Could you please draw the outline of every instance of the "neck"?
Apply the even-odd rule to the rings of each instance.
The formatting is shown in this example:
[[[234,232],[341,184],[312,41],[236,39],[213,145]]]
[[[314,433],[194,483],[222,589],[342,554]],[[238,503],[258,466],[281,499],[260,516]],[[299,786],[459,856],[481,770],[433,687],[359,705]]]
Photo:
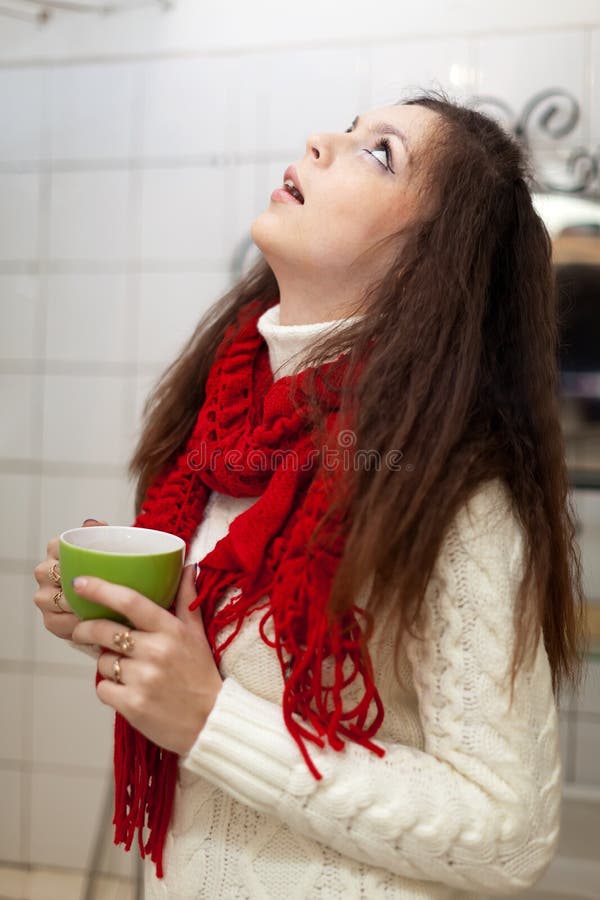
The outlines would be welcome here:
[[[332,329],[355,323],[362,317],[350,317],[339,320],[328,320],[312,323],[283,324],[280,320],[281,305],[276,304],[262,313],[257,322],[257,328],[267,343],[271,368],[274,379],[289,374],[303,365],[314,343]]]
[[[279,287],[280,307],[279,321],[281,325],[298,325],[329,322],[350,318],[359,314],[360,293],[355,282],[351,284],[349,280],[343,276],[327,277],[320,271],[313,278],[304,271],[300,279],[297,272],[282,272],[278,269],[275,275]]]

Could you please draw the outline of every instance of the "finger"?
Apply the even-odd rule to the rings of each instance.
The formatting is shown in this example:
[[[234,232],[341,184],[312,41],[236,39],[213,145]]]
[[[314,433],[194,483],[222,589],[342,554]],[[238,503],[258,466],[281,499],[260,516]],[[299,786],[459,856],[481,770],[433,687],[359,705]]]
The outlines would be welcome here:
[[[52,613],[58,615],[63,615],[67,613],[73,614],[73,610],[60,587],[46,582],[34,595],[34,602],[43,614]]]
[[[59,560],[48,557],[36,564],[34,571],[34,576],[40,588],[47,585],[53,585],[50,576],[50,570],[52,565]]]
[[[34,576],[40,587],[48,586],[56,591],[60,588],[60,569],[58,563],[58,559],[50,558],[46,558],[38,563],[34,570]],[[58,585],[52,573],[52,571],[59,576],[59,582]]]
[[[196,581],[197,567],[196,563],[184,567],[182,575],[179,584],[176,600],[175,611],[177,618],[183,621],[190,622],[197,622],[200,616],[199,610],[190,611],[189,606],[197,597]]]
[[[130,630],[116,622],[105,619],[79,621],[74,629],[72,639],[75,643],[84,644],[95,644],[117,653],[131,657],[140,652],[140,644],[144,644],[144,633]],[[126,633],[129,637],[130,646],[126,649],[123,648],[121,640],[114,642],[118,635],[121,639]]]
[[[56,637],[63,639],[70,639],[75,626],[80,622],[79,618],[73,614],[61,614],[45,613],[43,617],[43,623],[46,630]]]
[[[74,614],[76,615],[73,609],[69,603],[62,589],[58,587],[54,587],[54,591],[52,594],[50,611],[51,611],[59,615],[70,614]]]
[[[102,652],[98,659],[98,671],[104,678],[112,680],[115,684],[120,685],[125,684],[127,681],[125,674],[127,667],[127,659],[118,654]],[[115,661],[118,661],[118,669],[119,681],[116,677]]]
[[[40,586],[45,583],[55,584],[50,578],[50,568],[54,562],[58,562],[59,558],[59,549],[60,543],[59,536],[51,539],[47,545],[47,556],[46,560],[40,562],[34,571],[35,578]],[[82,527],[99,526],[108,524],[107,522],[93,518],[88,518],[84,520]]]
[[[126,684],[117,684],[110,678],[102,678],[96,686],[96,695],[101,702],[127,718],[130,722],[132,717],[127,702],[128,691]]]
[[[73,588],[81,597],[108,607],[113,610],[120,613],[138,630],[152,632],[173,630],[173,616],[148,598],[128,587],[110,582],[100,578],[86,575],[73,579]]]

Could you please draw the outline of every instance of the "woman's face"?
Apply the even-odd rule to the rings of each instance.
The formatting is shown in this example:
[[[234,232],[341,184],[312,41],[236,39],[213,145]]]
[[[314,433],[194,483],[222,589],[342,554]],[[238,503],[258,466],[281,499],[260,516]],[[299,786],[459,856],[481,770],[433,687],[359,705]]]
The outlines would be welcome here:
[[[364,252],[386,237],[413,223],[419,217],[418,186],[411,161],[426,145],[428,130],[438,115],[425,107],[395,105],[378,108],[357,117],[345,132],[312,134],[307,141],[305,154],[294,166],[304,203],[295,202],[288,194],[275,190],[267,209],[254,219],[251,229],[252,239],[276,271],[278,267],[332,274],[338,273],[347,275],[349,266]],[[275,188],[283,188],[284,172],[280,182]],[[385,265],[390,261],[382,256],[379,260]],[[395,242],[394,256],[399,248]],[[377,262],[377,250],[372,258]]]

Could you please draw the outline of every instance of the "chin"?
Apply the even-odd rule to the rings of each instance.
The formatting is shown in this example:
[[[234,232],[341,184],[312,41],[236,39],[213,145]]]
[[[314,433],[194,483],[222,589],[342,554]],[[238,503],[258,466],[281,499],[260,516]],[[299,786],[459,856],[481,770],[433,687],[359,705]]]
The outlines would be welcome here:
[[[250,235],[252,240],[255,244],[265,255],[270,251],[274,251],[281,250],[281,221],[268,209],[256,216],[252,222],[250,228]]]

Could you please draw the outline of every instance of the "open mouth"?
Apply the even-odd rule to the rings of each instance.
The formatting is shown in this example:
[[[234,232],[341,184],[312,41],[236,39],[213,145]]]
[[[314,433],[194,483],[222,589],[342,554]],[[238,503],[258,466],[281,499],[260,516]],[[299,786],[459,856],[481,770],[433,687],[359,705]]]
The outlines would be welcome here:
[[[296,187],[291,179],[285,179],[283,186],[283,188],[302,204],[304,204],[304,197]]]

